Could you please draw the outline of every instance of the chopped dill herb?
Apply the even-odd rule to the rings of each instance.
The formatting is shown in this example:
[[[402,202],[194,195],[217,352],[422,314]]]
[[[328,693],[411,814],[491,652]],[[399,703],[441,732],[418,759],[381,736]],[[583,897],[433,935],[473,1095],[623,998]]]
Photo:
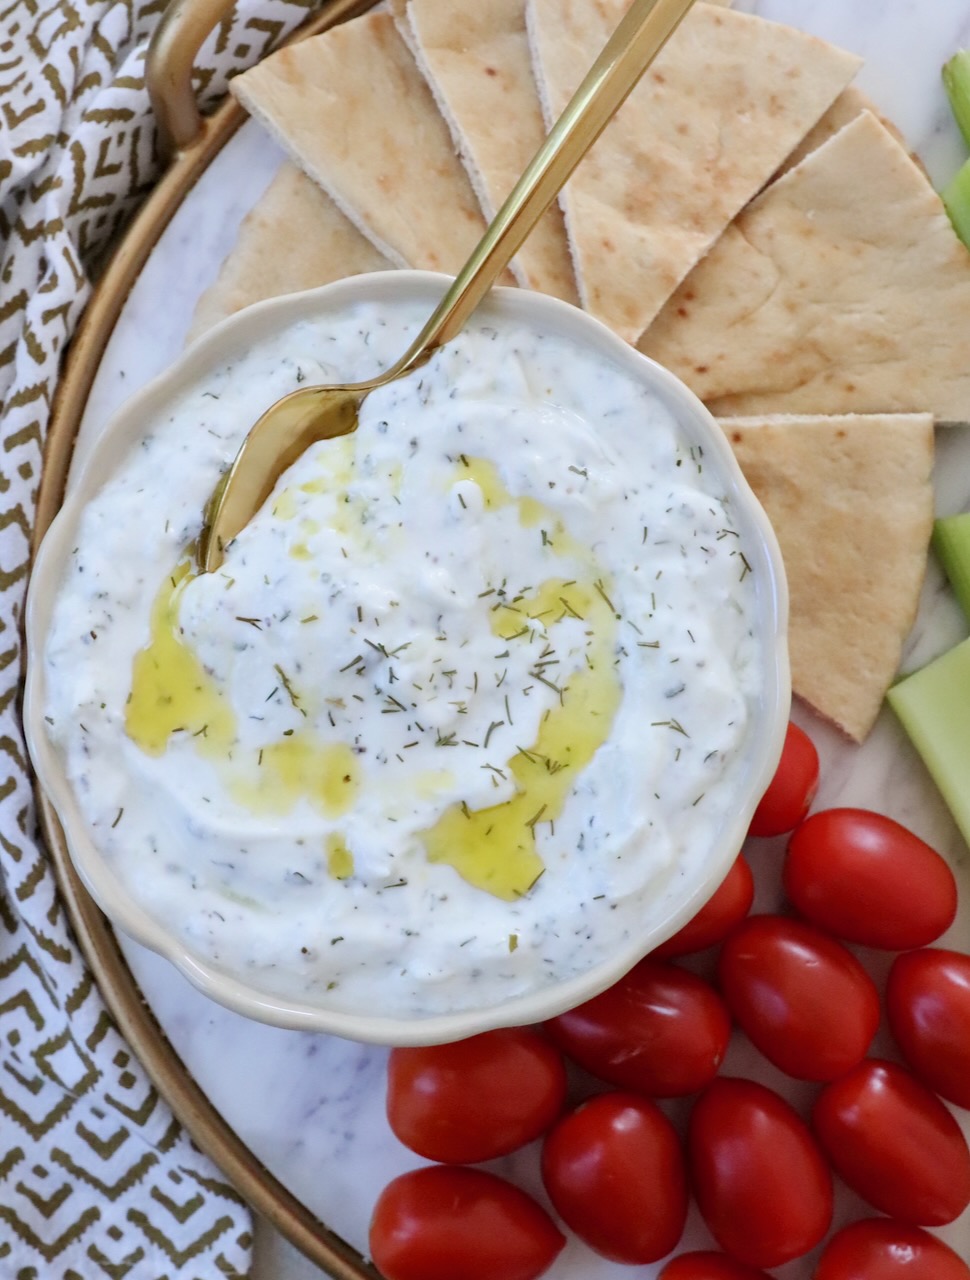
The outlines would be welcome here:
[[[274,668],[278,674],[293,707],[301,712],[305,718],[307,713],[300,705],[300,698],[296,693],[288,677],[279,664],[274,664]]]
[[[595,589],[604,601],[609,609],[613,612],[616,618],[620,619],[621,615],[616,609],[612,601],[606,592],[605,587],[601,579],[597,579],[593,584]]]
[[[531,819],[527,820],[525,824],[530,830],[534,830],[535,825],[537,824],[548,807],[547,804],[543,804]]]

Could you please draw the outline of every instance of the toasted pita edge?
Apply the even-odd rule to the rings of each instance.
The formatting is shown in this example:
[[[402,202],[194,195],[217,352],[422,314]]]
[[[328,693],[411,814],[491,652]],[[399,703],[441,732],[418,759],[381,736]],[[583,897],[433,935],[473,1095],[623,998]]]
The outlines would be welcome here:
[[[229,89],[238,102],[268,133],[298,167],[314,182],[323,189],[345,217],[371,242],[378,251],[394,265],[405,269],[409,265],[403,256],[369,226],[351,201],[344,198],[337,184],[333,183],[326,174],[293,147],[285,131],[263,105],[258,94],[253,94],[252,81],[246,78],[266,64],[258,64],[247,72],[232,78],[229,83]]]
[[[235,241],[219,267],[217,275],[198,299],[186,342],[190,342],[235,312],[264,299],[313,288],[344,277],[388,268],[392,266],[340,211],[324,190],[295,165],[286,159],[240,224]]]
[[[970,422],[970,366],[961,361],[954,336],[963,331],[958,316],[970,317],[970,260],[926,174],[892,130],[866,108],[793,167],[767,186],[741,213],[673,295],[635,345],[683,379],[717,417],[818,413],[827,415],[932,412],[938,426]],[[826,349],[825,360],[803,374],[798,371],[798,327],[791,322],[803,313],[796,296],[790,298],[771,246],[811,238],[788,233],[783,221],[793,213],[808,229],[858,198],[864,190],[867,217],[857,217],[849,243],[869,244],[875,220],[897,219],[892,231],[900,255],[894,268],[889,235],[880,241],[886,262],[877,275],[840,268],[837,283],[868,281],[870,298],[881,285],[898,289],[900,262],[918,274],[924,256],[936,272],[923,304],[910,297],[911,322],[895,329],[908,360],[868,360],[851,345],[851,367],[842,350],[829,351],[827,342],[843,314],[850,322],[855,308],[833,302],[833,294],[819,283],[818,271],[829,270],[821,254],[807,259],[814,315],[827,308],[830,322],[827,330],[817,318],[814,327]],[[777,309],[774,318],[758,319],[762,303],[745,299],[741,290],[748,280]],[[869,183],[894,181],[895,187],[874,202],[869,196]],[[792,188],[809,181],[822,186],[791,201]],[[919,360],[911,351],[917,325],[922,335]],[[878,166],[861,181],[860,165]],[[914,268],[904,249],[918,254]],[[911,207],[901,214],[898,207],[904,199]],[[860,316],[864,301],[860,290],[857,300]],[[838,202],[838,190],[846,191],[846,201]],[[886,315],[883,307],[865,314]]]
[[[235,97],[270,133],[298,165],[328,193],[338,207],[393,265],[457,271],[487,226],[478,199],[453,148],[445,122],[390,13],[371,11],[300,43],[284,47],[231,81]],[[317,146],[304,101],[313,91],[344,104],[344,131],[354,128],[354,147],[346,135],[337,149]],[[400,123],[384,114],[372,130],[361,105],[348,109],[345,95],[356,94],[366,103],[370,85],[378,94],[406,104],[415,133],[402,148]],[[398,183],[413,213],[420,209],[418,235],[414,235],[415,221],[401,216],[400,203],[386,187],[391,178]],[[423,164],[437,196],[430,201],[420,179]],[[419,150],[420,134],[426,133],[430,150],[423,156]],[[399,225],[405,233],[400,244],[389,229]],[[383,156],[381,166],[369,162],[370,153]],[[502,283],[515,283],[507,272]]]
[[[689,207],[683,219],[661,219],[651,238],[677,230],[683,245],[678,254],[661,253],[646,272],[642,265],[635,276],[627,265],[638,257],[630,244],[611,253],[610,269],[590,268],[601,256],[597,247],[612,239],[611,226],[620,242],[640,239],[641,245],[649,243],[642,231],[653,223],[631,215],[628,199],[606,198],[601,189],[584,186],[592,174],[588,163],[561,197],[582,305],[630,343],[635,343],[674,291],[748,200],[757,194],[758,186],[746,184],[710,226],[694,227]],[[737,40],[757,29],[762,38],[781,42],[804,41],[806,47],[817,47],[819,58],[825,57],[831,75],[820,82],[825,90],[816,94],[811,111],[799,126],[791,117],[783,127],[784,146],[776,147],[772,161],[777,168],[786,151],[813,125],[851,79],[863,61],[857,55],[784,24],[746,13],[734,13],[724,6],[698,3],[674,39],[688,42],[675,47],[691,49],[686,28],[691,23],[731,29]],[[537,83],[547,125],[551,123],[566,85],[553,89],[552,69],[559,60],[550,51],[543,32],[550,15],[540,13],[541,0],[528,0],[526,20]],[[772,177],[771,160],[760,170],[757,181],[764,185]],[[590,162],[593,166],[612,136],[608,131]],[[567,49],[578,48],[577,38],[561,37]],[[638,100],[636,95],[624,107],[625,120]],[[598,41],[602,17],[593,20]],[[622,165],[614,165],[609,171],[624,172]],[[673,44],[661,56],[672,57]],[[681,162],[680,150],[670,152]],[[651,74],[660,75],[660,62]],[[564,77],[556,73],[557,84]]]
[[[412,0],[390,0],[390,8],[396,23],[418,66],[427,81],[439,110],[448,126],[456,152],[468,175],[471,185],[486,217],[490,222],[496,215],[499,207],[490,195],[485,174],[481,168],[475,146],[461,118],[454,112],[423,43]],[[574,304],[579,303],[573,245],[562,220],[559,224],[562,260],[550,266],[550,259],[542,259],[542,269],[537,268],[539,245],[548,245],[550,211],[542,217],[530,240],[511,261],[508,268],[520,285],[547,291]],[[538,95],[538,87],[530,68],[524,92],[535,96],[540,116],[545,117]],[[562,212],[557,203],[551,209],[562,219]]]
[[[430,89],[436,105],[448,128],[456,153],[464,166],[476,196],[487,219],[494,218],[496,210],[489,198],[477,166],[473,160],[468,139],[446,101],[423,48],[411,12],[411,6],[407,0],[391,0],[390,6],[397,27]],[[513,262],[512,267],[521,283],[525,283]]]
[[[861,744],[869,734],[900,665],[904,645],[917,616],[934,516],[933,486],[934,426],[932,414],[778,414],[719,419],[744,473],[774,525],[788,572],[791,606],[789,635],[794,693],[850,739]],[[833,482],[846,474],[846,461],[831,447],[842,440],[855,474],[847,476],[844,492]],[[854,477],[870,475],[864,487],[854,483]],[[833,579],[840,571],[846,579],[841,588]]]

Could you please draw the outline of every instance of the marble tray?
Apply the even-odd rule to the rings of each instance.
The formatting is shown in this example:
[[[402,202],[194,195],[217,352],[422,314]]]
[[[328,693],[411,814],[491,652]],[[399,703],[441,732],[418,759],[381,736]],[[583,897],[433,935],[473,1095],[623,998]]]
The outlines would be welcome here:
[[[363,1248],[373,1201],[388,1178],[419,1163],[390,1135],[383,1111],[383,1051],[321,1036],[282,1031],[248,1021],[209,1002],[160,958],[121,938],[124,954],[141,991],[190,1075],[252,1152],[314,1215],[357,1248]],[[86,456],[100,428],[119,404],[169,363],[181,350],[196,301],[233,242],[239,222],[267,185],[283,156],[259,127],[248,123],[227,145],[182,204],[139,277],[105,350],[83,416],[73,465]],[[901,129],[939,187],[965,156],[940,84],[939,66],[956,48],[970,44],[970,13],[964,0],[820,0],[738,0],[738,8],[801,27],[859,53],[867,60],[856,82]],[[849,802],[879,809],[906,823],[950,857],[965,881],[969,856],[926,774],[888,710],[863,748],[852,748],[799,708],[794,716],[813,735],[823,757],[823,783],[817,806]],[[919,619],[907,649],[906,666],[919,665],[967,634],[965,624],[931,564]],[[955,427],[938,436],[938,509],[944,513],[970,508],[970,432]],[[307,1280],[322,1273],[261,1223],[257,1230],[257,1276],[279,1280]],[[551,1280],[600,1280],[632,1274],[630,1269],[607,1264],[573,1242],[549,1274]],[[778,899],[779,841],[752,841],[748,852],[760,884],[756,909],[770,909]],[[751,1071],[805,1107],[814,1093],[809,1086],[794,1086],[760,1063],[738,1038],[723,1069],[730,1074]],[[495,1165],[541,1197],[534,1149]],[[962,1256],[970,1258],[970,1213],[941,1233]],[[970,948],[970,896],[968,891],[948,942]],[[693,1212],[682,1248],[707,1246],[710,1239]],[[865,1207],[847,1193],[839,1194],[838,1221],[866,1215]],[[811,1258],[777,1270],[779,1280],[810,1280]],[[659,1267],[632,1269],[647,1280]],[[686,1107],[675,1103],[670,1114],[682,1119]]]

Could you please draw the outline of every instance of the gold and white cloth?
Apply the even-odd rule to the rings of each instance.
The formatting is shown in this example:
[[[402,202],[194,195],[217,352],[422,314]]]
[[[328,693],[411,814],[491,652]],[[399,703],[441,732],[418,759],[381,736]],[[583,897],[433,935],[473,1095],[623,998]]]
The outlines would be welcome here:
[[[6,1280],[185,1280],[247,1276],[252,1253],[248,1210],[174,1119],[112,1023],[70,931],[48,855],[37,839],[30,776],[18,707],[23,661],[21,621],[44,440],[61,358],[86,303],[97,265],[160,172],[143,73],[146,43],[164,7],[164,0],[0,0],[0,1275]],[[314,0],[244,0],[204,49],[197,75],[199,93],[211,103],[224,91],[227,75],[253,63],[305,17]]]

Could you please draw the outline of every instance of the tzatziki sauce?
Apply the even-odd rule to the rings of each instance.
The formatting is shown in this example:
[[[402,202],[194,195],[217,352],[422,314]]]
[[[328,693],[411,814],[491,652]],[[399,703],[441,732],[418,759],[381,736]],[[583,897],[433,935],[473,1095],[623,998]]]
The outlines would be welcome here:
[[[756,701],[763,695],[763,657],[754,628],[756,584],[723,474],[663,400],[622,367],[573,339],[482,311],[421,369],[367,396],[354,434],[313,446],[290,468],[214,574],[199,574],[193,554],[205,501],[260,411],[296,386],[368,377],[400,356],[427,313],[425,303],[393,301],[297,321],[181,390],[85,509],[61,584],[46,648],[46,718],[95,844],[133,898],[206,963],[268,994],[377,1015],[422,1017],[493,1004],[587,972],[664,916],[671,887],[702,868],[736,808]]]

